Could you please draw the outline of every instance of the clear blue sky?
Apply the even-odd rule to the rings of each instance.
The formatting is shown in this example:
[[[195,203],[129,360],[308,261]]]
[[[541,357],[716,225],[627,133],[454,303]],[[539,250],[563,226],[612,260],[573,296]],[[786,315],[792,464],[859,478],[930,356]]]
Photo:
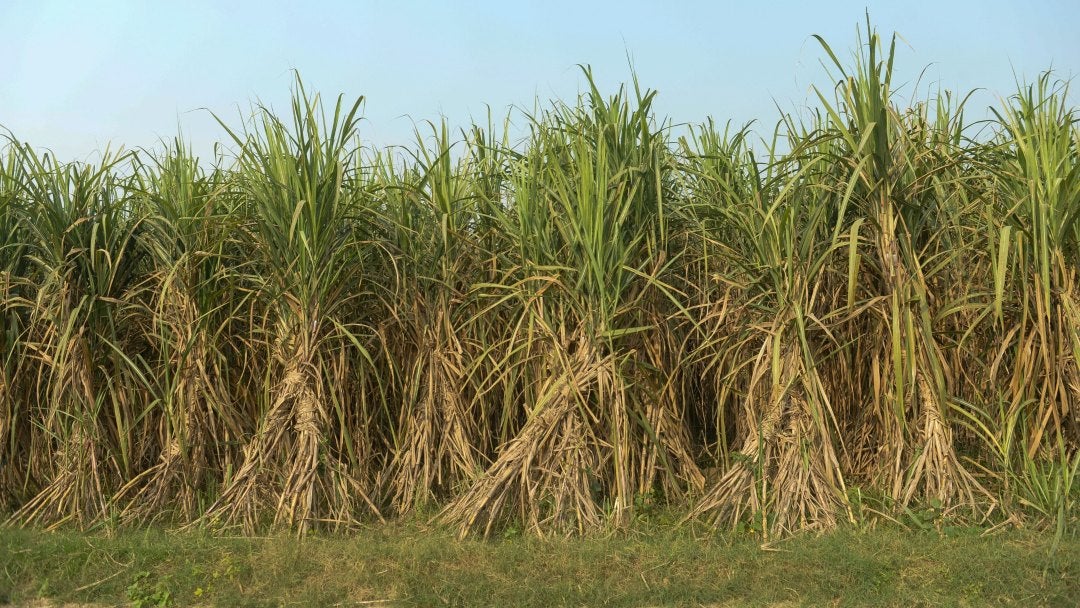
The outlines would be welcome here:
[[[50,149],[63,159],[87,159],[105,145],[152,146],[182,129],[201,154],[226,135],[203,108],[211,109],[235,126],[254,98],[285,111],[294,67],[310,88],[330,96],[367,97],[362,134],[374,145],[410,143],[414,122],[446,116],[455,126],[486,117],[486,103],[501,115],[511,104],[531,108],[535,99],[572,98],[583,86],[576,64],[591,63],[605,91],[629,79],[628,54],[643,85],[659,90],[656,110],[677,122],[732,119],[739,123],[755,118],[770,128],[777,115],[773,100],[786,109],[811,104],[810,85],[830,86],[820,61],[824,55],[810,35],[819,33],[846,57],[867,7],[881,34],[898,31],[905,41],[897,58],[900,80],[909,82],[928,66],[923,82],[955,90],[987,89],[976,98],[978,114],[998,97],[1014,91],[1014,75],[1030,79],[1051,66],[1065,79],[1080,72],[1080,7],[1076,0],[851,2],[727,2],[654,1],[432,2],[365,0],[336,2],[192,0],[181,2],[101,0],[0,0],[0,31],[4,31],[4,58],[0,72],[0,124],[20,139]]]

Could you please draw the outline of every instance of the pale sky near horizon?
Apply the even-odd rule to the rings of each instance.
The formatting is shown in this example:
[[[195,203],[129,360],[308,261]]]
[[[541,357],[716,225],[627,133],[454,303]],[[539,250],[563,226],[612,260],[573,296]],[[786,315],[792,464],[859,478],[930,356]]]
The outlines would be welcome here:
[[[7,52],[0,73],[0,126],[36,147],[49,149],[64,160],[87,160],[104,146],[152,147],[181,130],[199,154],[208,155],[212,143],[228,137],[205,109],[237,127],[255,99],[286,113],[295,68],[309,88],[328,98],[366,96],[362,135],[372,145],[410,144],[414,122],[447,117],[453,126],[486,119],[488,105],[499,118],[513,105],[531,109],[535,100],[572,99],[584,86],[577,64],[591,64],[605,93],[629,80],[631,60],[642,86],[659,90],[655,110],[675,122],[700,122],[707,117],[739,123],[758,118],[759,132],[770,130],[780,107],[788,111],[816,104],[810,86],[832,88],[821,61],[826,57],[811,34],[822,35],[844,60],[849,58],[867,7],[879,33],[901,35],[897,60],[901,99],[908,97],[921,72],[923,85],[965,92],[980,87],[972,114],[982,116],[987,106],[1014,92],[1016,79],[1031,80],[1051,66],[1060,78],[1073,78],[1080,70],[1080,5],[1075,0],[854,2],[615,2],[430,2],[373,0],[310,2],[195,0],[183,2],[0,0],[0,20]]]

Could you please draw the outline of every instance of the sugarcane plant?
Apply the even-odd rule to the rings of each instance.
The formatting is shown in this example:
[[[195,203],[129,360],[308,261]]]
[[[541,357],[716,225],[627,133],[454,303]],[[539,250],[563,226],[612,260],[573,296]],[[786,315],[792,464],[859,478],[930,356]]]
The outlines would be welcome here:
[[[14,299],[12,305],[23,307],[27,325],[24,349],[35,370],[24,414],[34,428],[27,475],[39,490],[11,516],[12,522],[54,524],[69,521],[82,526],[110,517],[109,499],[120,480],[130,476],[142,446],[133,441],[133,427],[146,395],[130,355],[125,328],[118,323],[121,308],[142,266],[136,235],[142,218],[129,206],[130,183],[112,171],[126,156],[105,154],[99,163],[59,165],[49,153],[39,154],[25,144],[14,145],[24,167],[21,191],[27,200],[20,208],[27,236],[26,296]]]
[[[202,519],[214,526],[242,525],[249,531],[268,523],[305,531],[317,525],[348,525],[363,509],[377,510],[364,483],[369,429],[353,423],[364,418],[348,410],[348,396],[339,392],[352,384],[350,374],[361,372],[351,351],[364,343],[356,337],[357,327],[341,315],[364,286],[363,241],[358,238],[358,224],[364,221],[365,190],[353,187],[356,126],[362,98],[347,107],[339,97],[330,116],[323,114],[317,96],[308,96],[298,78],[293,99],[291,129],[262,106],[254,129],[243,134],[229,130],[240,150],[236,178],[238,188],[253,217],[254,252],[258,256],[251,282],[257,282],[263,310],[259,329],[267,355],[265,400],[255,432],[245,439],[242,460]]]

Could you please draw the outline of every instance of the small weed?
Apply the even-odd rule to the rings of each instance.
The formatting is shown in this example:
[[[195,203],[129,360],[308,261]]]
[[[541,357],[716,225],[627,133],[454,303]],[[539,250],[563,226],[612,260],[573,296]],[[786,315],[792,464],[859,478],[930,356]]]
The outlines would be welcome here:
[[[164,580],[151,581],[151,573],[147,571],[142,571],[136,574],[126,590],[126,594],[132,608],[164,608],[172,605],[172,595]]]

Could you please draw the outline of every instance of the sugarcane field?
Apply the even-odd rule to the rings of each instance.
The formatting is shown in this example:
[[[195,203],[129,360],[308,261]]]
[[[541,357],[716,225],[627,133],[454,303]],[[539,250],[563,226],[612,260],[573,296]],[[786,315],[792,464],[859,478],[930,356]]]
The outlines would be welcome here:
[[[705,116],[678,122],[657,109],[665,95],[633,67],[610,75],[585,61],[560,73],[579,93],[469,116],[410,117],[411,139],[384,146],[363,138],[370,99],[315,86],[301,64],[288,71],[288,105],[241,99],[241,112],[202,111],[220,135],[211,149],[175,134],[150,147],[102,146],[95,154],[68,159],[21,136],[0,105],[0,437],[0,605],[625,606],[1080,605],[1080,120],[1072,45],[1040,73],[1014,73],[1015,86],[976,108],[971,93],[903,80],[922,66],[905,39],[858,12],[841,40],[802,30],[804,106],[765,106],[751,123]]]

